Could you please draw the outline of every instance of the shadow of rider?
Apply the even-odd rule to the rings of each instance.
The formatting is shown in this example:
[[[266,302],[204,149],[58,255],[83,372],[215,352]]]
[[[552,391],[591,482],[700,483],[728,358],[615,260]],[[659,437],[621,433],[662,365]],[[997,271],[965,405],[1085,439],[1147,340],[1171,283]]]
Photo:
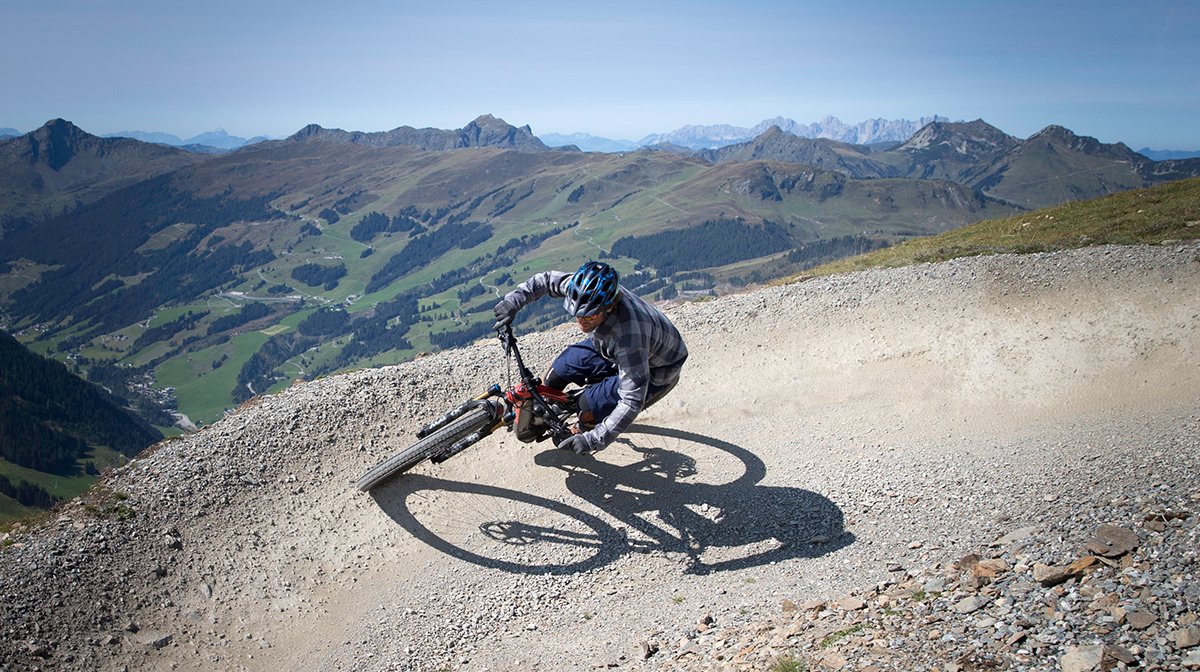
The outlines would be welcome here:
[[[798,488],[759,485],[766,474],[765,466],[752,452],[730,443],[691,432],[635,424],[608,450],[634,457],[632,462],[617,464],[605,457],[578,456],[558,449],[537,454],[535,463],[566,471],[566,486],[572,493],[617,519],[623,526],[629,551],[678,554],[686,564],[686,573],[701,574],[751,567],[787,559],[822,556],[854,542],[853,535],[845,531],[843,514],[833,502],[814,492]],[[742,463],[743,473],[732,482],[716,484],[695,480],[702,475],[692,454],[710,449],[727,453]]]

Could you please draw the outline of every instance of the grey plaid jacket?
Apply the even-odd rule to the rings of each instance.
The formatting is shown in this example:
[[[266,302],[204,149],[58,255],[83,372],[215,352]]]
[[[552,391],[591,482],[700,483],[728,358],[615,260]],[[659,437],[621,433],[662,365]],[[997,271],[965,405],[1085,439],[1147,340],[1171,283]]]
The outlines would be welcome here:
[[[666,387],[677,383],[688,352],[681,335],[665,314],[622,287],[615,311],[591,335],[592,342],[604,358],[616,364],[619,378],[619,403],[612,413],[594,428],[583,435],[593,449],[608,445],[633,422],[644,406],[650,387]],[[517,309],[545,296],[563,297],[572,275],[558,271],[549,271],[534,275],[505,296],[505,300]]]

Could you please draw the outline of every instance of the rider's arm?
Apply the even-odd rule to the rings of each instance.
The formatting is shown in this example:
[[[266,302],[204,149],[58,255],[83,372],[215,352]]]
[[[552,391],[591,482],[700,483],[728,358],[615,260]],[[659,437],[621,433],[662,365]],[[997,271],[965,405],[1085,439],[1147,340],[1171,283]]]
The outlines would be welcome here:
[[[592,449],[598,449],[608,445],[632,424],[644,406],[649,390],[651,380],[648,356],[648,348],[643,334],[626,333],[619,337],[615,352],[618,368],[618,404],[605,419],[585,435]]]
[[[536,274],[507,294],[503,299],[515,309],[519,309],[530,303],[547,295],[558,297],[565,296],[565,286],[572,274],[565,273],[560,271],[548,271]]]

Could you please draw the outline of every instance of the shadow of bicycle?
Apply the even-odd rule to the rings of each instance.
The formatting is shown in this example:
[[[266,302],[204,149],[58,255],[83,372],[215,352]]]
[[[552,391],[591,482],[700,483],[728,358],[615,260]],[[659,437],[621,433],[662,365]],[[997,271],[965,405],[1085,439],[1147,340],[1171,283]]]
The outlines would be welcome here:
[[[551,449],[536,455],[534,463],[566,472],[566,486],[572,494],[603,512],[603,517],[557,500],[492,485],[462,483],[420,474],[408,474],[371,493],[379,505],[395,521],[421,541],[449,555],[485,567],[526,574],[573,574],[601,566],[627,553],[658,553],[679,560],[685,573],[701,574],[747,568],[791,559],[817,557],[837,550],[855,541],[845,529],[841,510],[824,496],[799,488],[759,485],[766,474],[765,465],[751,451],[722,440],[680,430],[635,424],[614,444],[594,458]]]

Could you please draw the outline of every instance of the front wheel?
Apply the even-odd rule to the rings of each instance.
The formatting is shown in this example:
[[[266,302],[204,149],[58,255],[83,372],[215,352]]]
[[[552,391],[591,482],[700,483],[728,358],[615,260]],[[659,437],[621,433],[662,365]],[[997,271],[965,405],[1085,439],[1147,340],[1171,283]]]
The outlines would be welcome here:
[[[488,409],[483,407],[478,407],[467,410],[463,415],[379,464],[357,480],[356,487],[365,493],[391,477],[404,473],[424,460],[445,450],[461,439],[475,432],[486,429],[494,420]]]

